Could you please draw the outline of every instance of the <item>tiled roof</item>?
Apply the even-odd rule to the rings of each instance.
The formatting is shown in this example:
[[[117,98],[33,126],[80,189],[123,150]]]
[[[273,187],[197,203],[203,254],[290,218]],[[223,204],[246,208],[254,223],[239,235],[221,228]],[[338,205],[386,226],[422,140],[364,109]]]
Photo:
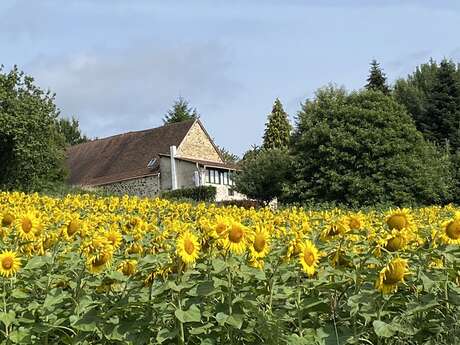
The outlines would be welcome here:
[[[169,154],[170,146],[179,146],[182,141],[196,120],[182,122],[165,125],[161,127],[118,135],[102,139],[93,140],[88,142],[70,147],[67,152],[67,165],[70,173],[69,183],[73,185],[100,185],[138,177],[149,176],[157,174],[159,170],[158,161],[152,168],[146,167],[152,159],[158,158],[160,154]]]

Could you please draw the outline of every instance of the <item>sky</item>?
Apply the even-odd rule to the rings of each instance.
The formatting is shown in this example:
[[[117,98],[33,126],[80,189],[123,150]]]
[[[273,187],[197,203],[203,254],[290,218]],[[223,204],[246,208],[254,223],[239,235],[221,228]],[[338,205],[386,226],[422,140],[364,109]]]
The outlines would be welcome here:
[[[0,0],[0,62],[7,72],[14,64],[33,77],[39,86],[56,93],[56,102],[64,117],[76,116],[85,135],[99,138],[130,131],[161,126],[164,115],[178,97],[184,97],[197,109],[206,128],[217,144],[239,155],[261,142],[266,120],[276,97],[280,99],[293,122],[302,102],[313,97],[318,88],[333,83],[351,90],[361,89],[366,81],[370,61],[377,58],[391,82],[412,72],[416,66],[427,61],[431,57],[437,60],[448,57],[460,62],[460,2],[456,0],[367,0],[226,0],[162,0],[39,0]]]

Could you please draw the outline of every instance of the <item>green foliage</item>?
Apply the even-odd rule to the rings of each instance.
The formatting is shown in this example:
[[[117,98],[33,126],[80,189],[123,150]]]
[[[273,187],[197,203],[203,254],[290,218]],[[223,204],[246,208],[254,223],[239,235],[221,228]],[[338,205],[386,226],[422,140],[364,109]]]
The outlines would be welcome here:
[[[218,148],[222,157],[223,157],[224,162],[234,164],[238,163],[238,162],[240,159],[237,155],[232,153],[225,148],[219,146]]]
[[[279,148],[277,149],[287,148],[289,144],[290,140],[291,131],[292,127],[291,127],[287,113],[285,112],[281,103],[277,97],[273,106],[272,112],[269,114],[263,138],[263,149],[272,149]]]
[[[401,79],[396,82],[394,94],[397,100],[405,106],[415,121],[417,128],[423,133],[426,138],[443,146],[447,140],[452,150],[455,151],[460,148],[460,69],[452,61],[444,60],[438,65],[434,60],[430,60],[429,62],[418,67],[415,72],[408,76],[407,79]]]
[[[376,91],[364,91],[347,94],[345,90],[329,87],[318,91],[315,99],[306,101],[298,115],[298,122],[293,142],[293,151],[295,163],[295,176],[289,190],[291,200],[304,201],[334,202],[365,205],[390,202],[398,204],[417,203],[425,204],[450,201],[453,185],[451,165],[448,153],[439,151],[434,145],[426,142],[403,107],[390,97]]]
[[[290,172],[291,159],[286,150],[280,149],[262,149],[248,156],[241,162],[241,171],[235,177],[236,190],[244,194],[250,198],[257,199],[266,202],[268,202],[275,198],[280,198],[283,194],[284,183]]]
[[[382,70],[378,62],[375,59],[371,61],[369,75],[365,88],[368,90],[380,91],[387,95],[391,92],[387,84],[387,80],[385,75]]]
[[[79,122],[76,118],[72,117],[71,119],[63,118],[58,119],[57,124],[58,130],[65,139],[66,144],[70,146],[75,145],[86,142],[89,140],[81,131],[79,127]]]
[[[9,72],[5,73],[0,68],[0,189],[16,189],[29,191],[41,189],[55,182],[63,181],[65,175],[64,162],[64,139],[58,131],[56,124],[58,112],[54,103],[54,96],[49,91],[45,92],[34,85],[32,77],[26,75],[15,67]]]
[[[189,102],[180,96],[179,98],[165,116],[163,120],[165,124],[167,124],[185,121],[199,118],[199,114],[197,113],[196,109],[189,106]]]
[[[216,187],[212,186],[198,186],[200,187],[185,188],[168,191],[163,192],[161,195],[162,198],[171,199],[189,199],[195,201],[214,202],[216,198]]]

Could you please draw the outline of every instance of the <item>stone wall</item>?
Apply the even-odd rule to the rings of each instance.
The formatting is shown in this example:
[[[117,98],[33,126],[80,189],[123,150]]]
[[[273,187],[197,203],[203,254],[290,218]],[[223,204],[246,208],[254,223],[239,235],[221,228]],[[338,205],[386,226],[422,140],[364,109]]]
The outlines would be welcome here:
[[[177,149],[177,156],[187,158],[192,158],[196,159],[209,161],[222,162],[222,160],[209,138],[206,134],[201,126],[197,121],[191,128],[182,142]]]
[[[216,187],[216,192],[217,190],[216,196],[216,200],[217,202],[221,201],[232,200],[242,200],[247,199],[246,196],[235,191],[233,191],[233,195],[228,195],[230,194],[229,192],[232,188],[232,186],[220,184],[221,185],[213,184],[205,184],[207,185]]]
[[[143,197],[154,197],[158,195],[160,191],[159,176],[155,175],[156,176],[151,176],[135,179],[118,182],[111,184],[100,186],[97,188],[111,194],[118,195],[129,195]]]

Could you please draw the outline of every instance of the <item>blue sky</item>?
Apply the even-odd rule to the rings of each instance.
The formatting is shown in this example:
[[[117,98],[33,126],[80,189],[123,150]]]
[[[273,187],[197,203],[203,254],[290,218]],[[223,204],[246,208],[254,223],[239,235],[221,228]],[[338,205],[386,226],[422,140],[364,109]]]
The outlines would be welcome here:
[[[331,82],[357,90],[365,84],[370,59],[377,58],[391,81],[406,75],[431,57],[439,60],[446,57],[460,61],[460,1],[332,0],[315,1],[305,0],[226,0],[161,1],[145,0],[65,0],[16,1],[2,0],[0,4],[0,62],[8,71],[14,63],[33,76],[41,87],[50,89],[57,94],[56,101],[64,116],[76,115],[85,133],[92,137],[102,137],[123,132],[159,126],[165,113],[178,96],[184,96],[198,110],[206,127],[217,143],[240,155],[252,145],[260,143],[266,119],[275,98],[279,97],[290,115],[294,117],[302,101],[313,96],[316,89]]]

